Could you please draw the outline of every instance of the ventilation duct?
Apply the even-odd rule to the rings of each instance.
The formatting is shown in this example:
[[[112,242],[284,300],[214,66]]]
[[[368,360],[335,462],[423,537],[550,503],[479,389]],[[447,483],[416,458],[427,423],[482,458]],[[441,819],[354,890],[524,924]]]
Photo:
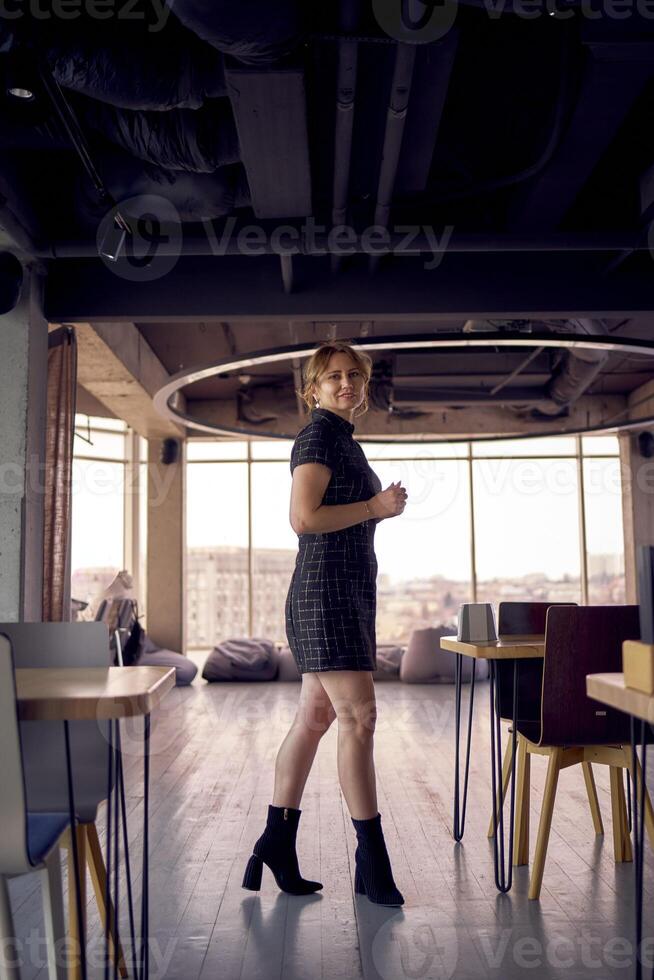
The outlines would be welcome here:
[[[300,0],[240,0],[217,2],[213,0],[175,0],[174,13],[181,23],[215,48],[249,65],[263,65],[272,63],[289,54],[299,44],[303,28],[303,7]]]
[[[546,394],[552,401],[552,406],[542,405],[533,415],[556,417],[566,414],[569,406],[580,398],[600,373],[609,356],[609,352],[599,349],[579,348],[567,350],[567,355],[561,366],[546,388]],[[605,337],[606,329],[602,320],[583,318],[568,321],[568,325],[575,328],[575,332],[587,337]]]
[[[163,197],[177,210],[181,221],[199,221],[228,214],[236,208],[247,206],[250,202],[249,191],[245,172],[241,164],[223,167],[210,174],[202,173],[173,172],[136,160],[132,155],[104,143],[100,156],[103,178],[115,201],[122,202],[129,214],[129,198],[137,198],[142,195],[155,195]],[[76,216],[82,227],[95,233],[98,223],[104,218],[106,210],[89,179],[85,177],[75,198]]]
[[[85,129],[92,129],[140,159],[169,170],[202,173],[211,173],[223,166],[240,161],[240,155],[237,134],[229,99],[217,99],[197,110],[179,109],[174,112],[141,111],[137,112],[120,109],[88,99],[77,99],[76,107],[80,120]]]
[[[175,108],[196,109],[209,99],[226,95],[222,55],[201,41],[170,18],[164,31],[149,33],[125,30],[125,35],[111,44],[83,36],[62,38],[48,44],[45,50],[45,59],[56,81],[65,88],[117,107],[135,110],[167,110]]]

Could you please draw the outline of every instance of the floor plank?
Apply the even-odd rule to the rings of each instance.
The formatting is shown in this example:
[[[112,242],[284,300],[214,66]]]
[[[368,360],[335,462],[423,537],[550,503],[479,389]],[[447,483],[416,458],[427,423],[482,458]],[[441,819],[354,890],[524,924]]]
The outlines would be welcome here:
[[[353,893],[355,833],[337,780],[337,723],[322,740],[303,796],[297,853],[303,874],[323,881],[323,890],[305,899],[281,893],[266,866],[260,893],[242,890],[241,880],[253,843],[262,831],[273,789],[275,756],[290,722],[300,690],[296,683],[207,684],[198,676],[191,687],[172,691],[163,711],[153,716],[150,803],[150,963],[152,980],[337,980],[383,980],[512,977],[611,978],[630,975],[628,948],[633,939],[633,866],[613,862],[608,769],[595,766],[598,795],[605,826],[605,837],[595,837],[580,766],[561,774],[540,902],[527,901],[529,868],[514,869],[514,887],[508,895],[498,895],[494,885],[491,841],[486,838],[491,796],[487,682],[478,682],[465,839],[457,845],[452,837],[454,693],[451,685],[378,684],[375,750],[379,808],[395,878],[406,899],[402,909],[382,908]],[[143,802],[141,732],[137,725],[123,737],[131,861],[136,903],[140,912]],[[17,933],[26,950],[42,932],[39,885],[35,874],[10,881]],[[532,758],[531,851],[533,855],[547,761]],[[89,887],[90,980],[104,974],[98,958],[102,933],[92,891]],[[37,956],[27,956],[22,980],[47,976]],[[654,857],[648,847],[645,877],[646,906],[654,891]],[[124,875],[120,905],[122,937],[130,956]],[[101,804],[97,828],[105,848],[105,807]],[[645,935],[653,934],[654,922],[646,921]]]

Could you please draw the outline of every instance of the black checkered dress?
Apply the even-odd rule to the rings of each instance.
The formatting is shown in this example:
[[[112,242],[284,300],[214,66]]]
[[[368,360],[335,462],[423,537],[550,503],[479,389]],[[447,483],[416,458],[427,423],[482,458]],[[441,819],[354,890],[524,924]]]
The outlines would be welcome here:
[[[378,520],[372,518],[342,530],[326,533],[299,535],[299,550],[285,605],[286,629],[289,644],[300,673],[333,670],[376,670],[376,638],[375,631],[377,562],[374,550],[374,534]],[[382,490],[381,482],[369,465],[362,448],[351,436],[355,426],[328,409],[316,408],[311,412],[311,422],[300,431],[293,445],[290,462],[291,474],[297,465],[309,462],[322,463],[331,469],[332,475],[322,501],[323,505],[341,505],[368,499]]]

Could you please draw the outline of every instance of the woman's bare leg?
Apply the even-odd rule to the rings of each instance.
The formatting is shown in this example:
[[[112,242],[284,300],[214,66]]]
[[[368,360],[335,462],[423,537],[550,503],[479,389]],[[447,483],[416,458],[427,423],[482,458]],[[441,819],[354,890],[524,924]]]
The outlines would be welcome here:
[[[283,806],[299,809],[303,792],[321,738],[337,715],[330,700],[318,678],[315,673],[303,673],[302,678],[302,687],[297,712],[290,729],[283,741],[277,755],[275,767],[275,782],[272,806]]]
[[[339,779],[351,816],[355,819],[365,820],[377,815],[376,777],[373,757],[376,708],[374,685],[371,671],[325,671],[317,673],[321,683],[329,697],[338,717],[338,745],[337,756]]]

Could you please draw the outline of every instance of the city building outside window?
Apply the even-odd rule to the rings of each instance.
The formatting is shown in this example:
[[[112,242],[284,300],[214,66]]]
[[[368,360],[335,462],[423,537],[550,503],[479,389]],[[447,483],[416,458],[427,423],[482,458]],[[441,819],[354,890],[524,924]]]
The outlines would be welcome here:
[[[379,568],[377,584],[377,642],[407,643],[413,629],[441,625],[454,629],[461,602],[525,599],[590,603],[624,603],[625,589],[620,476],[617,437],[571,436],[506,440],[495,442],[361,444],[384,487],[400,479],[409,492],[409,504],[401,518],[382,522],[376,528],[375,545]],[[187,610],[189,647],[202,648],[233,636],[253,636],[285,643],[284,604],[297,552],[297,537],[290,527],[288,511],[291,484],[289,440],[232,441],[192,440],[188,447],[187,543]]]

